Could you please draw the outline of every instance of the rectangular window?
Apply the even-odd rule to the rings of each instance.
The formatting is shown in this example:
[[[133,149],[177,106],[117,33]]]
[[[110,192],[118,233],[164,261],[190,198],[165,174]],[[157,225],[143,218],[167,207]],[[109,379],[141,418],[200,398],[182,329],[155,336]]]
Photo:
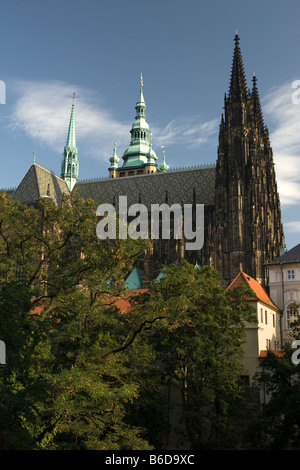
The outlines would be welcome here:
[[[263,309],[262,308],[260,309],[261,313],[261,323],[263,323]]]
[[[240,378],[242,385],[246,386],[250,386],[250,376],[248,375],[241,375]]]
[[[295,272],[292,268],[291,270],[288,270],[288,280],[294,280],[295,278]]]
[[[273,314],[273,327],[275,327],[275,314]]]
[[[269,323],[267,321],[267,309],[265,312],[265,324]]]

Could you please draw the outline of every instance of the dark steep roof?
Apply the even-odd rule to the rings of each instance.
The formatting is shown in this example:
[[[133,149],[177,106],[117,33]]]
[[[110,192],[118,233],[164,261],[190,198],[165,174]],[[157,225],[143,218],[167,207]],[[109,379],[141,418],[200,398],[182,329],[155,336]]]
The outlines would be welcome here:
[[[61,205],[63,196],[69,194],[68,186],[64,180],[45,168],[38,164],[33,164],[30,168],[12,195],[13,198],[24,204],[34,204],[38,198],[48,196],[52,198],[57,205]]]
[[[300,243],[294,247],[290,250],[285,253],[281,256],[266,264],[269,265],[277,265],[283,263],[281,264],[295,263],[299,262],[300,264]]]
[[[149,211],[151,204],[161,204],[166,203],[170,205],[177,203],[188,204],[195,203],[210,206],[214,206],[215,180],[215,166],[204,166],[199,167],[147,174],[126,177],[110,178],[99,180],[82,181],[77,183],[75,187],[79,194],[86,199],[91,198],[98,204],[106,203],[115,205],[117,210],[119,196],[127,196],[127,202],[129,206],[135,203],[140,203],[145,205]]]

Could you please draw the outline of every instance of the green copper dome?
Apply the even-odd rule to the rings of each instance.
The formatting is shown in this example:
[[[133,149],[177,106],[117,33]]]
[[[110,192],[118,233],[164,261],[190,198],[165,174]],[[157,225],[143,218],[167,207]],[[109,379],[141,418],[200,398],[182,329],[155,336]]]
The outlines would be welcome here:
[[[165,162],[165,157],[163,157],[163,162],[159,167],[160,171],[166,171],[170,168],[169,167]]]
[[[122,168],[142,168],[149,163],[156,165],[157,156],[152,148],[151,139],[151,135],[148,124],[146,121],[146,106],[143,94],[143,80],[141,75],[140,90],[138,100],[135,107],[136,111],[136,116],[130,132],[131,134],[131,141],[129,146],[122,156],[124,162]]]
[[[118,167],[119,158],[118,157],[116,151],[116,141],[114,144],[114,148],[112,157],[110,157],[110,159],[111,165],[109,169],[117,169]]]

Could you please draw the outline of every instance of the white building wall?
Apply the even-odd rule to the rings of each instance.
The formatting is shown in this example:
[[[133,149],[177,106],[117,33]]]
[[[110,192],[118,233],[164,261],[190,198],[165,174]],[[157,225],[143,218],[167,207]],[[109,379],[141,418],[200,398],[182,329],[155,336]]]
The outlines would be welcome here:
[[[256,309],[257,324],[253,323],[246,323],[246,342],[244,346],[244,353],[243,364],[247,373],[250,375],[250,383],[259,366],[259,356],[261,351],[272,350],[278,350],[280,347],[280,312],[265,305],[264,303],[257,301],[258,302],[251,302]]]
[[[300,263],[286,263],[288,264],[276,265],[269,265],[269,284],[270,296],[272,300],[282,312],[282,335],[283,343],[291,341],[290,333],[291,331],[289,327],[288,317],[287,313],[289,305],[295,302],[296,303],[300,304]]]

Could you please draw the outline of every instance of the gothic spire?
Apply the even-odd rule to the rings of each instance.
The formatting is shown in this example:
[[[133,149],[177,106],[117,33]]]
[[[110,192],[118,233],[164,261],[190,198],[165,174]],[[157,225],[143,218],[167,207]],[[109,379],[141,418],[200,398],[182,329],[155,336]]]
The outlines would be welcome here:
[[[76,144],[75,121],[75,92],[73,95],[73,100],[70,118],[67,139],[66,144],[64,148],[64,155],[61,168],[61,177],[65,180],[70,191],[72,190],[76,183],[78,179],[79,164],[78,161],[78,152]]]
[[[239,42],[240,39],[237,32],[234,39],[235,43],[232,66],[229,93],[229,97],[236,99],[241,99],[247,96],[247,88],[245,74]]]
[[[76,144],[75,122],[75,93],[73,93],[73,100],[69,125],[67,140],[65,148],[69,151],[77,151]]]
[[[254,117],[257,121],[258,125],[261,129],[264,129],[264,124],[263,117],[260,100],[258,91],[257,86],[257,79],[255,75],[255,73],[252,80],[253,83],[252,94],[253,105]]]

